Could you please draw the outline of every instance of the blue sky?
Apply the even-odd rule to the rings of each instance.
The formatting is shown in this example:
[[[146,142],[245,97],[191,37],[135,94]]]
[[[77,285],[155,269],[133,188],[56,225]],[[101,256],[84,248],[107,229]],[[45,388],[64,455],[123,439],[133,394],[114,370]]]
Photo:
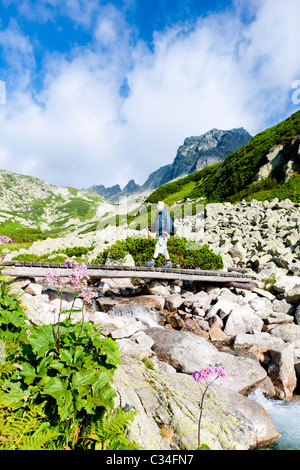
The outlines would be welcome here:
[[[108,186],[118,183],[123,187],[131,178],[141,185],[151,172],[173,161],[178,147],[187,136],[202,134],[212,128],[227,129],[243,126],[253,135],[285,118],[300,108],[293,98],[293,85],[300,80],[298,26],[300,14],[300,0],[180,0],[64,0],[2,0],[0,7],[0,80],[6,84],[6,102],[0,105],[0,169],[33,175],[57,185],[82,188],[97,184]]]

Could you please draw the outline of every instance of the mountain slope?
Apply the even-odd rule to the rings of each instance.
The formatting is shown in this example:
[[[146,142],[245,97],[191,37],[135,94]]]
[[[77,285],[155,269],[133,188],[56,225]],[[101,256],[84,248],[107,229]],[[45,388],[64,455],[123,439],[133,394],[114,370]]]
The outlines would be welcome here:
[[[178,148],[176,156],[173,163],[163,166],[151,173],[145,183],[141,187],[132,180],[122,189],[117,185],[107,188],[103,185],[95,185],[85,190],[87,191],[94,192],[101,195],[110,201],[117,203],[120,197],[136,194],[148,193],[162,185],[181,176],[186,175],[205,167],[224,160],[230,154],[245,144],[251,139],[251,135],[244,128],[224,130],[213,129],[199,136],[190,137],[186,138],[183,144]]]
[[[111,187],[106,187],[103,185],[94,185],[84,190],[88,192],[93,192],[103,197],[109,201],[115,203],[119,202],[120,198],[131,195],[139,191],[140,186],[132,179],[128,183],[121,191],[121,187],[118,184]]]
[[[34,177],[16,174],[8,171],[0,170],[0,232],[21,240],[24,236],[26,240],[39,237],[60,236],[67,231],[85,229],[97,223],[101,214],[106,212],[110,209],[111,205],[101,197],[72,188],[58,187]]]
[[[172,164],[164,166],[152,173],[141,187],[141,191],[145,191],[151,189],[155,189],[163,184],[179,177],[187,175],[205,167],[224,160],[230,154],[245,144],[251,139],[251,135],[243,128],[238,129],[224,130],[213,129],[199,136],[190,137],[186,138],[182,146],[178,148],[176,156]]]
[[[194,199],[201,198],[209,202],[221,202],[227,200],[237,200],[264,189],[273,189],[272,195],[281,188],[281,194],[286,196],[291,188],[297,183],[300,172],[299,142],[300,138],[300,110],[284,121],[256,135],[245,145],[231,154],[221,163],[207,167],[186,177],[160,187],[147,198],[147,202],[154,202],[161,199],[168,203],[188,198]],[[291,196],[296,200],[299,195],[291,190]]]

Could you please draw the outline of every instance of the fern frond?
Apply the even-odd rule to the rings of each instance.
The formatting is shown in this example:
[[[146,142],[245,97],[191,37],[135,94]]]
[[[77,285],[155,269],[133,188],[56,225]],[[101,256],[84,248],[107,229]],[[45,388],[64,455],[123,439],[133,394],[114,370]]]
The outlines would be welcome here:
[[[35,433],[31,436],[26,437],[22,445],[21,449],[24,450],[40,450],[44,449],[46,445],[47,445],[54,440],[58,438],[60,434],[58,431],[50,429],[51,430],[43,431]]]
[[[44,416],[44,403],[35,406],[25,411],[20,415],[14,410],[10,403],[5,400],[5,397],[1,396],[0,399],[0,449],[11,450],[27,450],[32,449],[39,450],[43,448],[51,441],[59,436],[59,434],[56,430],[50,429],[43,430],[44,424],[48,427],[48,423],[41,423]]]
[[[16,370],[15,366],[13,364],[5,363],[0,363],[0,378],[2,378],[2,376],[9,377],[14,374],[14,373]]]
[[[107,415],[103,415],[96,424],[95,432],[100,436],[104,438],[112,437],[116,435],[123,434],[128,425],[133,421],[135,413],[131,411],[125,411],[119,407],[111,413]]]
[[[138,450],[140,447],[134,442],[128,439],[127,434],[127,429],[129,425],[133,420],[136,413],[132,411],[125,411],[119,407],[109,414],[100,416],[91,422],[88,427],[85,428],[85,436],[83,439],[83,444],[84,448],[93,448],[96,450]]]

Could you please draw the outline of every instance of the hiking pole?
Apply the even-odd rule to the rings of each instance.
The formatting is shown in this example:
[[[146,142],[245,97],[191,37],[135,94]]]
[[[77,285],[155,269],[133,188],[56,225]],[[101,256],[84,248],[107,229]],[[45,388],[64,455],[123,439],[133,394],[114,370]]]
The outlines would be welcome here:
[[[149,262],[151,259],[150,246],[149,231],[149,227],[147,227],[148,237],[148,242],[149,256]]]
[[[168,239],[168,240],[175,252],[183,264],[185,267],[185,265],[184,261],[183,261],[178,253],[172,244],[169,238]]]

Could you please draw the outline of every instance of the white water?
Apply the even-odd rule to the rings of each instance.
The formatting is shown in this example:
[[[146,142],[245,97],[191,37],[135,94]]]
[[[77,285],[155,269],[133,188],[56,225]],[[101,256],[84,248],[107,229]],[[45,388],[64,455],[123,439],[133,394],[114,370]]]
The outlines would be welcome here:
[[[162,320],[162,316],[157,312],[153,310],[149,309],[145,309],[145,308],[135,304],[127,306],[120,306],[116,305],[108,312],[112,316],[120,317],[128,323],[132,323],[136,321],[141,321],[145,327],[159,327],[159,321]]]
[[[248,397],[262,405],[267,412],[281,436],[276,442],[276,448],[287,450],[300,450],[300,400],[284,401],[267,398],[258,389],[248,395]]]

